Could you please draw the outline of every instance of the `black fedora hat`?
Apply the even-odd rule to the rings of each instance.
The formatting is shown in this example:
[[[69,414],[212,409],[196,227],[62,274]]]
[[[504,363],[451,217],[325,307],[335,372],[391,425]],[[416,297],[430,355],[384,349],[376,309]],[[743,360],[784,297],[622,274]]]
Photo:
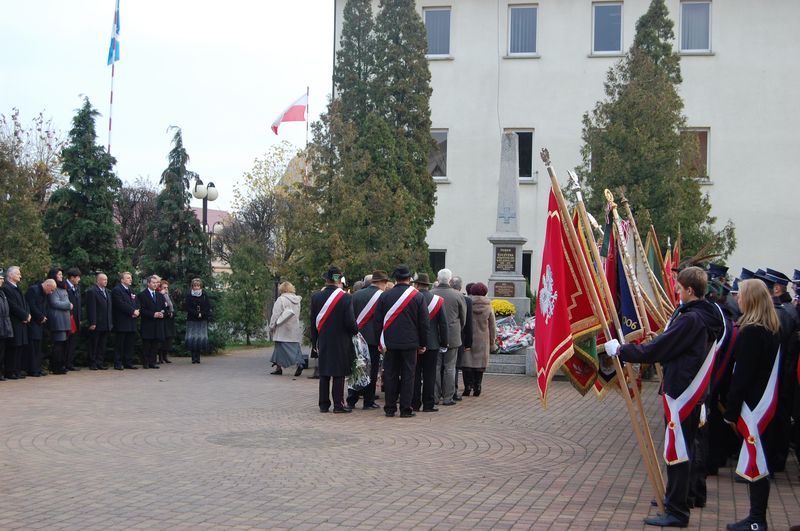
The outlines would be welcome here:
[[[389,279],[387,272],[382,270],[376,270],[372,272],[372,276],[371,281],[373,283],[381,281],[388,281]]]
[[[343,278],[343,273],[340,268],[334,266],[330,266],[327,271],[323,275],[323,279],[330,281],[338,282]]]
[[[419,273],[414,281],[414,283],[426,286],[431,286],[428,275],[425,273]]]
[[[413,276],[407,265],[401,264],[396,267],[391,276],[392,278],[399,279],[409,279]]]

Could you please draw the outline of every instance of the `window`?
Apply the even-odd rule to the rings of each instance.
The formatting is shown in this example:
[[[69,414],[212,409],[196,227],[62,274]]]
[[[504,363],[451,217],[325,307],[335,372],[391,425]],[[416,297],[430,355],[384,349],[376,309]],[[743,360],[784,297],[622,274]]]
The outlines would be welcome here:
[[[709,129],[693,129],[683,131],[681,136],[691,136],[695,138],[696,143],[693,149],[685,155],[681,165],[688,170],[690,175],[706,180],[709,180],[708,163],[708,143]]]
[[[427,32],[428,44],[427,55],[450,55],[450,16],[451,12],[450,8],[432,8],[430,9],[424,9],[424,19]]]
[[[538,8],[535,6],[509,6],[509,55],[526,54],[536,54],[537,22]]]
[[[610,53],[622,53],[622,3],[595,3],[593,6],[593,47],[592,52],[597,54]]]
[[[435,141],[436,145],[430,154],[428,164],[428,170],[431,176],[436,180],[447,180],[447,139],[448,131],[432,131],[431,135]]]
[[[533,251],[527,251],[523,250],[522,261],[522,273],[525,278],[530,285],[531,283],[531,277],[532,255]]]
[[[531,179],[533,176],[533,131],[518,131],[516,132],[518,139],[518,163],[519,179]]]
[[[429,262],[432,270],[435,276],[442,268],[443,270],[446,266],[446,250],[429,250]]]
[[[691,1],[681,2],[681,51],[696,52],[710,52],[711,48],[710,43],[710,9],[711,3],[706,1],[702,2]]]

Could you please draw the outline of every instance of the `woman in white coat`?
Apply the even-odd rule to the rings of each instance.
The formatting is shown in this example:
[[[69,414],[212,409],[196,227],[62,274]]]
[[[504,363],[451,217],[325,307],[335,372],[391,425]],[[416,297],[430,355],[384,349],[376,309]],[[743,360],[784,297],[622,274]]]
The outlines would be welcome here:
[[[282,282],[278,289],[280,295],[274,304],[269,326],[271,336],[274,343],[274,349],[271,362],[277,368],[269,374],[278,375],[282,374],[282,369],[293,365],[297,366],[294,376],[299,376],[303,371],[304,361],[301,349],[302,333],[299,318],[301,297],[295,294],[295,288],[290,282]]]

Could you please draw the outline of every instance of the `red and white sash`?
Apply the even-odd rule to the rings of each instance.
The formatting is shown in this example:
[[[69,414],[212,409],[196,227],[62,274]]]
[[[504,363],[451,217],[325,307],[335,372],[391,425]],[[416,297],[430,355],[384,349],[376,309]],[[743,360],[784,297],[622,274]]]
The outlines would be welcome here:
[[[324,324],[334,308],[345,294],[345,292],[340,288],[336,288],[331,294],[319,312],[316,318],[316,328],[318,333],[320,332]]]
[[[433,294],[433,298],[428,305],[428,309],[429,315],[430,320],[433,320],[443,306],[444,300],[442,297],[435,294]]]
[[[373,316],[376,306],[378,300],[383,291],[377,289],[373,295],[362,310],[357,317],[357,324],[360,331]]]
[[[384,340],[384,333],[399,315],[418,292],[416,288],[409,286],[409,288],[405,290],[385,315],[383,322],[383,330],[382,330],[379,343],[381,348],[385,349],[386,348]]]
[[[743,402],[740,417],[737,423],[738,431],[743,435],[743,441],[736,470],[737,474],[752,482],[759,480],[769,474],[766,458],[760,437],[766,427],[773,418],[777,404],[778,383],[778,375],[780,363],[780,348],[774,362],[767,385],[762,396],[754,410],[751,410],[747,404]]]
[[[664,456],[665,461],[668,465],[672,465],[687,461],[689,458],[681,424],[693,410],[705,392],[713,372],[714,364],[720,341],[714,341],[700,369],[687,388],[676,398],[672,398],[665,392],[663,396],[663,405],[667,422],[667,428],[665,429]],[[723,317],[723,339],[727,332],[727,326]]]

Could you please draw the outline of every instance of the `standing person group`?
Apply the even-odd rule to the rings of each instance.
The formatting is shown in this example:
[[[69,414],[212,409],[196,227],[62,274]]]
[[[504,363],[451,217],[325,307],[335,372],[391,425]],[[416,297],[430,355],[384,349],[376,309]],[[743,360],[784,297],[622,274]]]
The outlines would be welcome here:
[[[97,273],[95,285],[82,293],[80,288],[81,272],[76,268],[66,269],[66,275],[61,268],[53,267],[45,280],[33,284],[23,293],[20,287],[22,272],[18,266],[10,266],[7,271],[0,271],[0,381],[43,376],[49,373],[41,369],[45,340],[50,345],[48,352],[50,373],[57,375],[79,370],[75,361],[79,335],[85,317],[87,345],[87,362],[91,370],[107,370],[104,359],[110,333],[115,335],[114,369],[134,369],[134,348],[138,337],[142,342],[142,369],[158,369],[158,363],[171,363],[168,358],[175,335],[175,306],[169,294],[169,283],[156,275],[148,276],[146,288],[136,295],[132,289],[132,275],[128,272],[121,273],[119,285],[109,291],[107,274]],[[201,279],[193,279],[192,292],[187,298],[186,310],[189,323],[187,333],[194,363],[199,363],[200,354],[208,350],[208,320],[212,312],[208,295],[203,292]]]

